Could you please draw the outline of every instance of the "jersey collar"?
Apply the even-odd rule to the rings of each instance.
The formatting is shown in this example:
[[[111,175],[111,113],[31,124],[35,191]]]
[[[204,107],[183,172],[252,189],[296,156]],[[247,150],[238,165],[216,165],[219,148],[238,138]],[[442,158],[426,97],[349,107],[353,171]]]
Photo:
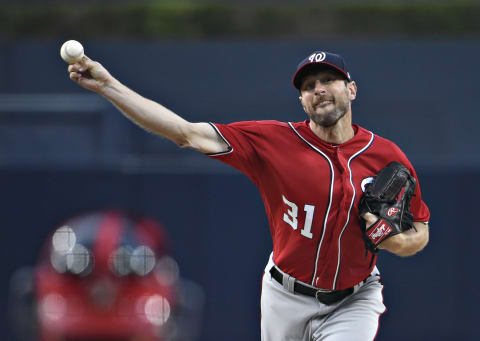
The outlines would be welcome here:
[[[301,122],[292,123],[292,125],[301,136],[307,141],[313,145],[324,150],[330,151],[334,151],[340,147],[344,152],[350,150],[354,153],[359,148],[365,145],[371,139],[372,133],[356,124],[351,124],[354,131],[354,136],[349,140],[341,144],[333,144],[325,141],[319,138],[310,128],[309,124],[310,120],[306,120]]]

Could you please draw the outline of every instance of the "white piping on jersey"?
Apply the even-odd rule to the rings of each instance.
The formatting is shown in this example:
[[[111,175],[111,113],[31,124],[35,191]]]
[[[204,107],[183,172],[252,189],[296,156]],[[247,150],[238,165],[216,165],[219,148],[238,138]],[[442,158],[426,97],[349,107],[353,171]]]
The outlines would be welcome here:
[[[224,136],[223,136],[219,130],[213,123],[209,122],[210,125],[214,128],[217,133],[224,141],[227,144],[228,148],[230,149],[224,152],[212,153],[206,153],[206,155],[210,156],[214,156],[225,155],[233,152],[234,149]]]
[[[355,187],[352,180],[353,176],[350,166],[351,161],[360,154],[370,147],[374,139],[374,134],[370,132],[371,136],[370,141],[364,147],[349,158],[347,165],[348,170],[350,175],[349,179],[353,190],[353,194],[348,212],[346,222],[339,236],[338,243],[338,256],[337,267],[334,279],[332,290],[335,290],[339,273],[340,266],[341,260],[341,240],[344,232],[350,221],[351,210],[353,206],[356,195]]]
[[[333,193],[334,177],[335,176],[332,163],[328,156],[301,136],[298,132],[293,126],[291,122],[288,122],[288,124],[297,136],[301,139],[313,149],[324,157],[328,161],[331,173],[330,191],[329,196],[329,200],[324,220],[321,238],[318,246],[316,256],[314,268],[314,272],[312,278],[311,285],[315,285],[314,284],[317,272],[318,260],[320,254],[320,250],[322,245],[326,230],[328,218],[330,212],[332,200]]]

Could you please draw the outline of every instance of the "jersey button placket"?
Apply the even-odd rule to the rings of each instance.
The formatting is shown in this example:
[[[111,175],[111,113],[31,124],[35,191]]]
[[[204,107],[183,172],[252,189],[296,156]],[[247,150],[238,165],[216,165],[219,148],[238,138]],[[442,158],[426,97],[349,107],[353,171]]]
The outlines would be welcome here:
[[[348,161],[345,154],[341,152],[340,148],[337,148],[335,156],[336,156],[336,163],[337,163],[341,179],[340,183],[341,185],[341,191],[342,195],[339,204],[340,206],[339,213],[336,220],[336,235],[335,233],[337,239],[335,244],[337,247],[335,257],[336,259],[340,252],[340,259],[337,259],[341,266],[341,248],[342,246],[340,238],[342,237],[342,232],[343,228],[347,222],[348,218],[348,213],[350,204],[353,194],[353,192],[350,181],[350,173],[348,170]],[[337,286],[338,284],[338,278],[337,280]],[[338,269],[340,274],[340,269]]]

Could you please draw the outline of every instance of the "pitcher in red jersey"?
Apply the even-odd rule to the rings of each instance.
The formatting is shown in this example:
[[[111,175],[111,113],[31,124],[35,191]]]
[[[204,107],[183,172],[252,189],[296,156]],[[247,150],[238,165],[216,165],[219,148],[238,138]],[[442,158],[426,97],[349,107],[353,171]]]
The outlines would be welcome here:
[[[263,200],[270,227],[273,243],[273,250],[264,274],[261,302],[262,315],[261,332],[263,341],[301,340],[344,341],[360,341],[373,340],[377,332],[379,316],[384,312],[380,275],[376,265],[376,254],[366,254],[360,219],[365,219],[367,225],[375,222],[377,217],[368,213],[359,219],[358,206],[362,192],[380,170],[394,160],[403,164],[416,179],[417,184],[411,206],[415,228],[385,239],[378,247],[400,256],[410,256],[423,249],[428,242],[428,222],[430,215],[428,208],[422,200],[418,178],[412,166],[404,154],[394,143],[352,123],[352,101],[357,97],[357,85],[352,79],[342,56],[328,52],[316,50],[299,63],[293,78],[293,84],[300,92],[299,100],[309,119],[301,122],[254,121],[226,124],[189,122],[164,107],[137,94],[112,77],[102,65],[86,57],[79,63],[68,66],[70,78],[82,86],[103,96],[115,105],[123,114],[148,130],[171,140],[181,147],[190,147],[221,161],[243,172],[257,185]]]

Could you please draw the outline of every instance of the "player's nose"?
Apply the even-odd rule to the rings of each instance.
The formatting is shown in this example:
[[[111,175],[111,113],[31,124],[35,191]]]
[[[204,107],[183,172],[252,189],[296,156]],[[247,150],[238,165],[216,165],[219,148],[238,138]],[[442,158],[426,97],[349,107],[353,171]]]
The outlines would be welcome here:
[[[326,93],[326,89],[324,84],[318,80],[315,83],[315,89],[314,87],[315,94],[320,95],[322,95]]]

